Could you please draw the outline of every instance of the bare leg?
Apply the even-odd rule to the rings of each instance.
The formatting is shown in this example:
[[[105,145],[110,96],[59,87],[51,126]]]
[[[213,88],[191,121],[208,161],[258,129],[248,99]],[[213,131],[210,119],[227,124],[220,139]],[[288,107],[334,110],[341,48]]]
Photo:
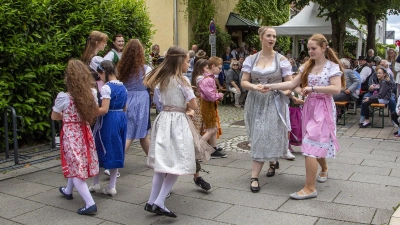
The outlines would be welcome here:
[[[302,190],[308,194],[309,194],[315,191],[316,187],[315,186],[316,182],[316,178],[318,167],[318,163],[316,158],[305,156],[306,177],[306,179],[305,185]],[[304,195],[301,191],[297,193],[300,195]]]
[[[133,139],[129,140],[129,139],[126,140],[125,149],[125,153],[126,155],[128,148],[129,150],[131,143],[132,145]]]
[[[327,163],[325,158],[324,158],[317,159],[318,162],[322,169],[322,170],[320,171],[324,173],[320,173],[319,177],[320,176],[321,177],[325,177],[327,176],[328,168]]]
[[[141,138],[140,141],[141,146],[147,156],[148,154],[150,144],[150,140],[149,135],[145,135],[147,136],[145,138]]]
[[[218,128],[216,127],[212,128],[207,128],[207,129],[206,133],[202,136],[202,139],[206,140],[204,141],[209,141],[209,142],[212,147],[216,147],[217,138],[216,137],[216,133]]]
[[[264,164],[264,162],[254,161],[253,159],[252,166],[252,171],[251,178],[258,178]],[[256,187],[258,186],[257,181],[253,181],[251,185],[251,186]]]

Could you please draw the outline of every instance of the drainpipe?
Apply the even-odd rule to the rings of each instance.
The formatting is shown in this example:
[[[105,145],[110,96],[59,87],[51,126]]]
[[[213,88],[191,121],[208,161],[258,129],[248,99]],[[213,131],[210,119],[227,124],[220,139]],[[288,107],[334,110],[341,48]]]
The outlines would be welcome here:
[[[174,7],[173,5],[174,9],[174,45],[178,45],[178,13],[177,0],[174,0]]]

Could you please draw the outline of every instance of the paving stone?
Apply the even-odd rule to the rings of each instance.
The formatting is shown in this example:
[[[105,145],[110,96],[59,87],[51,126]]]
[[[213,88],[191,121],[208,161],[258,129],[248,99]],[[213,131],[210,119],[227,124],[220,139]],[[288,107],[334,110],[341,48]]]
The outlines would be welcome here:
[[[38,183],[50,186],[57,187],[64,185],[65,186],[67,182],[67,179],[62,175],[56,173],[45,171],[40,171],[40,172],[19,176],[18,179],[24,180],[26,181]]]
[[[354,172],[343,170],[338,171],[330,168],[330,165],[329,167],[329,178],[333,179],[348,180],[349,178],[353,173]],[[289,174],[305,176],[306,175],[306,171],[304,167],[291,166],[289,169],[285,170],[285,173]]]
[[[393,162],[397,159],[394,157],[385,155],[369,154],[358,153],[350,152],[345,152],[347,151],[340,153],[340,157],[358,158],[359,159],[369,159],[382,161]]]
[[[372,155],[380,155],[392,157],[397,163],[398,158],[396,157],[399,157],[400,155],[400,149],[399,151],[383,150],[376,149],[371,152]],[[395,159],[397,158],[397,160]]]
[[[393,210],[389,210],[377,209],[377,211],[371,224],[378,225],[385,224],[389,224],[390,219],[392,215],[394,212]]]
[[[316,224],[317,225],[357,225],[361,223],[355,223],[347,222],[339,220],[332,220],[328,219],[320,218]]]
[[[314,225],[318,218],[309,216],[292,214],[280,212],[265,210],[257,209],[248,207],[240,206],[234,206],[229,209],[220,215],[215,219],[218,221],[225,222],[231,224],[285,224],[308,225]]]
[[[400,178],[396,177],[384,176],[374,175],[370,175],[358,173],[354,173],[350,178],[350,180],[355,181],[369,183],[381,184],[393,186],[400,187]]]
[[[0,192],[11,195],[19,197],[24,198],[40,193],[42,193],[54,188],[54,187],[49,186],[21,180],[17,178],[13,178],[1,182],[1,187]]]
[[[12,218],[25,213],[35,210],[45,206],[42,204],[38,203],[20,198],[0,193],[0,200],[1,198],[0,205],[0,217],[7,218]]]
[[[372,166],[384,168],[387,168],[400,169],[400,163],[392,162],[386,162],[384,161],[372,160],[367,159],[363,161],[361,165]]]
[[[84,216],[80,215],[75,212],[71,212],[66,210],[48,206],[36,210],[22,215],[21,215],[12,219],[13,220],[23,224],[30,224],[53,225],[55,224],[60,225],[66,225],[77,224],[81,225],[89,224],[87,225],[96,224],[101,224],[104,220],[94,217],[88,216]]]
[[[123,202],[137,204],[137,205],[141,204],[145,202],[149,199],[150,193],[150,191],[145,189],[136,188],[117,184],[117,195],[113,197],[111,196],[107,196],[107,198]]]
[[[179,215],[177,218],[161,217],[161,219],[153,224],[156,225],[168,224],[181,225],[195,224],[196,225],[220,225],[225,224],[227,223],[218,222],[211,220],[184,215]]]
[[[369,174],[381,175],[388,176],[391,170],[390,168],[383,168],[370,166],[358,165],[345,164],[341,163],[332,162],[328,164],[330,172],[331,171],[336,171],[340,172],[345,171],[343,172],[348,172],[355,173],[353,172]]]
[[[369,148],[355,147],[346,147],[345,151],[339,151],[339,155],[345,152],[353,152],[357,153],[370,154],[373,150]],[[343,146],[339,145],[342,150]]]
[[[349,157],[345,157],[337,156],[334,160],[334,162],[338,163],[349,164],[353,164],[360,165],[364,160],[364,159]]]
[[[257,208],[275,210],[279,207],[285,202],[289,199],[286,197],[257,193],[256,194],[249,191],[243,191],[228,189],[220,188],[215,190],[210,194],[203,196],[202,199],[206,199],[211,201],[215,201],[234,205],[238,205]]]
[[[399,177],[400,177],[400,169],[391,169],[390,175],[388,176]]]
[[[333,203],[318,201],[301,201],[301,203],[297,200],[290,200],[283,205],[278,211],[305,215],[337,220],[341,220],[349,222],[364,223],[370,223],[375,213],[375,209],[373,208],[346,205]]]
[[[1,218],[0,219],[0,224],[5,225],[18,225],[21,223],[17,223],[7,219]]]
[[[231,207],[233,205],[218,202],[200,199],[196,199],[183,196],[171,195],[171,197],[167,199],[165,203],[168,209],[175,213],[187,215],[207,219],[213,219]]]
[[[96,217],[97,218],[103,219],[108,221],[113,222],[124,224],[152,224],[161,218],[152,213],[148,212],[144,210],[144,205],[137,205],[119,201],[108,199],[104,201],[97,204],[98,210]]]
[[[118,187],[122,186],[135,187],[140,187],[146,184],[148,184],[152,182],[152,177],[138,175],[134,174],[124,173],[121,170],[121,177],[117,179],[117,185]],[[109,177],[104,175],[103,178],[106,178],[108,184],[109,178]]]

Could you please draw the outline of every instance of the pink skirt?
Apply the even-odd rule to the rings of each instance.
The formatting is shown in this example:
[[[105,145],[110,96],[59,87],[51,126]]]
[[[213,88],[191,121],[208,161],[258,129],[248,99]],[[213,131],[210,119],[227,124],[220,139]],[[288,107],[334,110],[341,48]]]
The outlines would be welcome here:
[[[302,122],[301,124],[302,119],[302,115],[301,108],[299,107],[289,107],[290,116],[291,130],[290,136],[289,140],[291,145],[297,146],[301,146],[302,134]]]

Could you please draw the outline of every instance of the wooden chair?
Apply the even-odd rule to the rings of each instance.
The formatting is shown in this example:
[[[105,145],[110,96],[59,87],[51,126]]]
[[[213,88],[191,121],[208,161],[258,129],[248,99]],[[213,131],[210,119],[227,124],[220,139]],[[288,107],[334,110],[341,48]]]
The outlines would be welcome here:
[[[341,102],[337,101],[337,102],[335,101],[336,108],[338,108],[339,107],[344,109],[348,106],[349,102],[347,101],[339,101]],[[346,110],[344,110],[344,112],[342,118],[342,123],[338,123],[338,119],[336,123],[337,125],[341,125],[345,126],[346,122]]]
[[[372,114],[371,127],[382,128],[384,128],[384,110],[387,105],[385,104],[377,103],[373,103],[370,105],[372,109]],[[375,111],[376,111],[380,112],[377,114],[381,117],[382,121],[382,125],[380,126],[374,126],[374,117]],[[388,108],[388,118],[390,115],[390,111]]]

